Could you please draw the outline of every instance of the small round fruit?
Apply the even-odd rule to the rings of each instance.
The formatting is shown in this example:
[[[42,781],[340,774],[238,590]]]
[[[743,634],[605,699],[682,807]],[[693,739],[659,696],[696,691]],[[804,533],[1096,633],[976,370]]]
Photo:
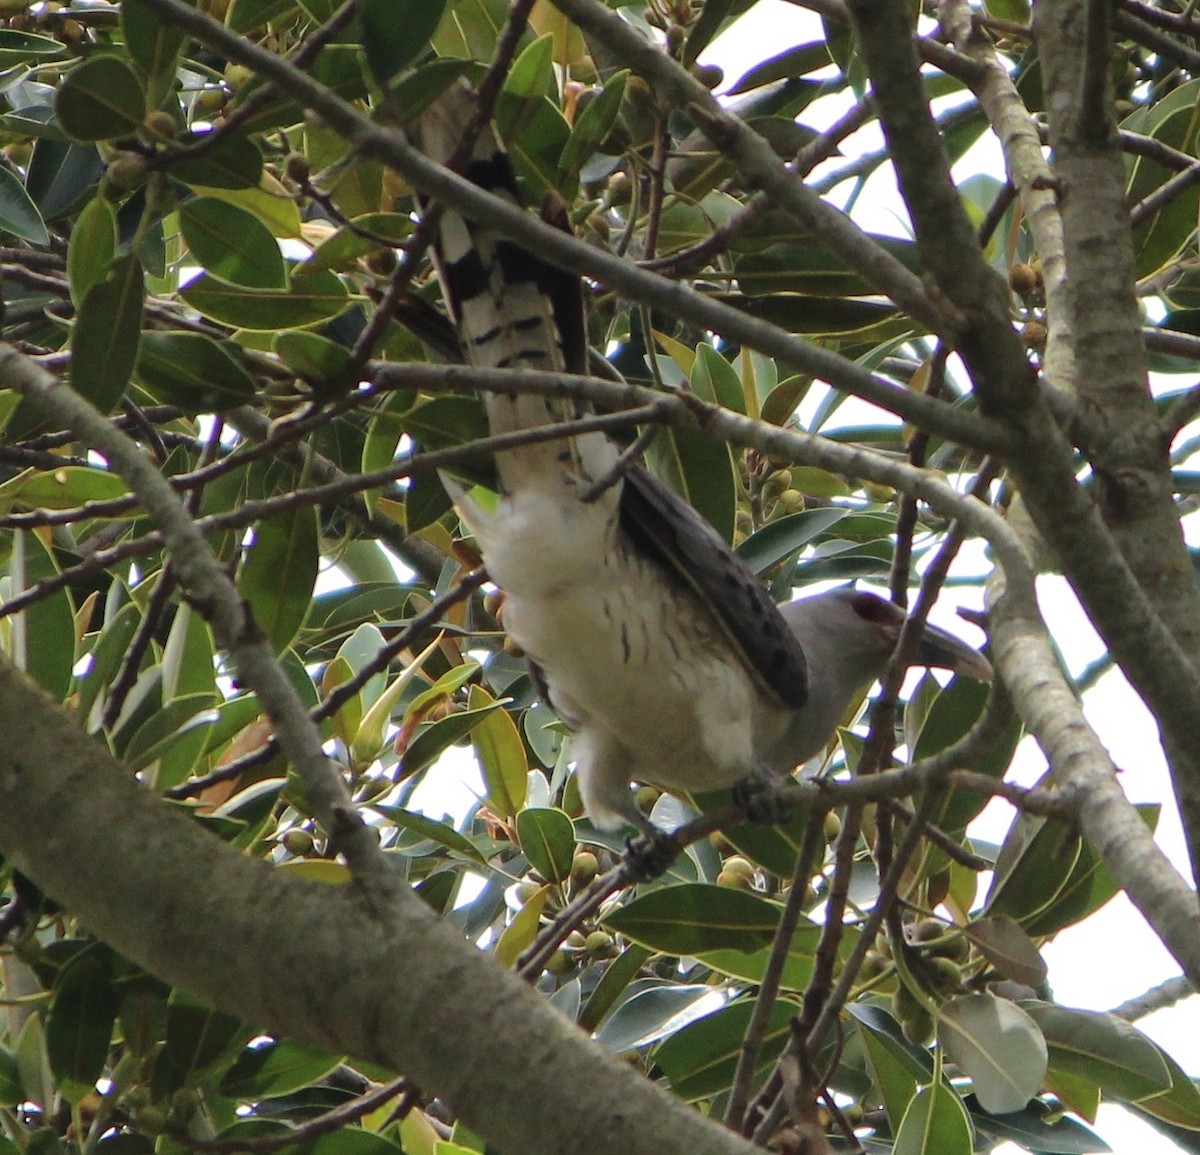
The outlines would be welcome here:
[[[570,871],[570,878],[577,886],[586,886],[596,877],[599,867],[597,856],[592,852],[584,850],[575,854]]]
[[[830,811],[826,813],[823,822],[823,832],[825,840],[829,844],[834,843],[840,835],[842,828],[842,822],[840,817],[835,811]]]
[[[311,173],[310,163],[306,155],[299,152],[292,152],[287,155],[284,165],[286,175],[297,184],[304,184],[309,180]]]
[[[312,853],[315,847],[315,839],[311,833],[301,828],[294,828],[285,832],[281,839],[281,843],[288,853],[300,857],[306,856]]]
[[[1032,293],[1037,289],[1038,281],[1037,273],[1031,265],[1019,261],[1011,266],[1009,272],[1009,283],[1012,290],[1021,296],[1026,296]]]
[[[721,869],[716,878],[716,885],[733,889],[750,890],[754,888],[753,880],[740,872],[726,869]]]
[[[148,171],[146,159],[134,153],[121,151],[115,154],[106,169],[105,176],[109,184],[123,191],[132,191],[145,181]]]

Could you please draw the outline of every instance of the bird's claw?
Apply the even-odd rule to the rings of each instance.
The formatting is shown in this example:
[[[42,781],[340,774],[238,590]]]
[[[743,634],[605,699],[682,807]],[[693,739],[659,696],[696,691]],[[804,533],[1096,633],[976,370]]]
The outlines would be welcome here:
[[[662,875],[673,863],[682,849],[675,837],[646,822],[641,828],[641,834],[627,838],[625,861],[636,881],[650,881]]]
[[[760,769],[735,784],[732,790],[732,801],[742,809],[749,821],[758,825],[780,825],[788,823],[792,816],[792,806],[783,798],[782,789],[786,784],[776,774]]]

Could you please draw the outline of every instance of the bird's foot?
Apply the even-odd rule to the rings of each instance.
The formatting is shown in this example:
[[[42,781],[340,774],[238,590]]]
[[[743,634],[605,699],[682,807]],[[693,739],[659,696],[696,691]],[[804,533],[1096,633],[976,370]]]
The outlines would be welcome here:
[[[780,825],[789,822],[792,816],[792,807],[783,797],[781,792],[787,783],[772,771],[760,766],[732,788],[732,801],[742,809],[750,822],[760,825]]]
[[[639,824],[642,832],[627,839],[625,860],[636,881],[650,881],[662,875],[677,858],[682,848],[676,838],[647,821]]]

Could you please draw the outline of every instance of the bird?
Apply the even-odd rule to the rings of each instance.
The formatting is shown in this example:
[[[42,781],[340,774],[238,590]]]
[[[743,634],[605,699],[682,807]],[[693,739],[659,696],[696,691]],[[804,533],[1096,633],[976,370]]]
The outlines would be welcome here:
[[[631,786],[636,782],[685,793],[775,782],[825,748],[855,697],[883,672],[907,617],[900,607],[866,591],[841,589],[776,605],[762,581],[692,506],[640,464],[627,462],[608,433],[594,431],[496,452],[499,493],[486,493],[443,475],[460,517],[478,544],[490,578],[504,592],[503,626],[528,659],[534,683],[572,733],[571,750],[585,811],[598,829],[633,828],[653,842],[664,835],[637,806]],[[436,229],[433,261],[468,364],[485,368],[514,367],[583,373],[587,360],[581,281],[446,207]],[[587,405],[532,394],[484,391],[483,403],[492,435],[534,428],[587,415]],[[444,164],[453,156],[471,115],[473,96],[463,81],[426,109],[408,130],[427,157]],[[489,124],[474,142],[463,176],[510,203],[521,204],[511,165]],[[984,656],[953,635],[926,624],[917,661],[988,680],[992,669]],[[545,219],[562,223],[566,213],[552,202],[542,208]]]

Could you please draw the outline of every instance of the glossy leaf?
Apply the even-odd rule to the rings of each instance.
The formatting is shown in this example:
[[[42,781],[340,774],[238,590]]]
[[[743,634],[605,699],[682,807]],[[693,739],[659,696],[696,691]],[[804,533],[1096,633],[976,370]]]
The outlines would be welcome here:
[[[363,32],[363,44],[368,64],[377,83],[383,87],[397,74],[429,49],[430,42],[447,6],[446,0],[362,0],[359,11]]]
[[[188,413],[220,412],[253,401],[256,392],[254,380],[232,355],[228,347],[203,334],[188,332],[145,331],[141,334],[137,360],[134,371],[136,378],[158,402],[177,406]]]
[[[526,796],[528,764],[518,730],[510,715],[493,709],[496,703],[482,687],[472,686],[469,701],[472,710],[488,710],[488,714],[472,732],[472,740],[488,792],[488,804],[501,816],[512,818],[521,810]]]
[[[920,1088],[908,1107],[897,1133],[893,1149],[894,1155],[971,1155],[974,1149],[974,1137],[971,1122],[960,1098],[947,1084],[939,1082]]]
[[[249,289],[226,282],[206,273],[192,281],[181,293],[184,300],[202,314],[218,322],[250,330],[276,331],[281,328],[304,327],[330,320],[346,309],[350,303],[347,289],[333,273],[319,272],[303,277],[293,274],[289,290],[274,292]]]
[[[72,362],[71,385],[101,413],[109,414],[118,406],[129,384],[137,357],[144,296],[142,266],[134,255],[126,255],[113,261],[104,280],[93,284],[85,296],[73,329],[71,340]]]
[[[689,1101],[705,1098],[729,1087],[741,1052],[744,1038],[754,1007],[753,999],[742,999],[679,1030],[658,1046],[654,1053],[655,1062],[663,1071],[676,1095]],[[765,1069],[779,1055],[790,1037],[790,1022],[801,1010],[796,1003],[780,999],[772,1008],[760,1050],[759,1069]]]
[[[72,298],[78,306],[86,297],[88,291],[103,280],[116,254],[117,238],[117,222],[115,213],[109,201],[101,196],[91,200],[79,215],[68,242],[67,266]]]
[[[1038,1026],[1029,1015],[1013,1002],[985,993],[958,996],[940,1007],[937,1018],[938,1039],[949,1057],[972,1081],[974,1092],[981,1106],[991,1114],[1006,1114],[1023,1108],[1041,1088],[1048,1062],[1047,1044]]]
[[[295,1092],[326,1077],[340,1064],[341,1058],[319,1050],[288,1041],[275,1040],[248,1048],[222,1077],[219,1086],[221,1094],[240,1100],[254,1100],[285,1095]]]
[[[282,651],[291,643],[307,614],[317,576],[319,556],[318,526],[315,511],[309,506],[299,506],[290,511],[260,522],[255,529],[255,535],[240,571],[238,586],[249,605],[258,626],[263,629],[277,653]]]
[[[534,870],[549,882],[562,882],[570,875],[576,844],[575,831],[570,818],[564,811],[553,808],[535,808],[522,809],[516,816],[516,827],[519,843]]]
[[[1060,1070],[1099,1085],[1105,1093],[1127,1101],[1135,1101],[1168,1091],[1171,1086],[1171,1074],[1157,1047],[1131,1024],[1114,1016],[1098,1012],[1071,1009],[1044,1003],[1027,1003],[1024,1007],[1041,1030],[1048,1046],[1051,1070]]]
[[[694,955],[722,949],[745,951],[753,947],[765,947],[770,944],[779,921],[779,907],[766,899],[740,890],[702,884],[693,884],[662,889],[642,895],[604,918],[606,927],[650,948],[674,955]]]
[[[77,141],[108,140],[135,133],[145,117],[146,101],[142,85],[134,71],[119,57],[112,55],[99,55],[85,61],[70,71],[58,89],[55,99],[55,109],[59,123],[67,135]]]
[[[70,1102],[76,1103],[95,1092],[95,1086],[103,1071],[107,1058],[117,1011],[117,1004],[107,967],[95,953],[84,952],[60,972],[55,982],[53,999],[46,1020],[45,1037],[47,1055],[60,1090]]]
[[[195,260],[217,278],[243,288],[287,290],[289,280],[284,260],[278,244],[268,229],[251,213],[217,197],[199,196],[180,205],[179,216],[183,236]]]
[[[9,233],[34,245],[43,246],[50,242],[50,237],[41,214],[31,198],[25,186],[16,175],[6,168],[0,168],[0,231]]]
[[[68,589],[60,589],[56,593],[35,602],[22,611],[12,642],[15,663],[56,699],[64,700],[70,688],[75,655],[74,609]],[[13,547],[12,569],[14,586],[27,589],[44,579],[58,575],[59,565],[36,532],[17,531]]]

